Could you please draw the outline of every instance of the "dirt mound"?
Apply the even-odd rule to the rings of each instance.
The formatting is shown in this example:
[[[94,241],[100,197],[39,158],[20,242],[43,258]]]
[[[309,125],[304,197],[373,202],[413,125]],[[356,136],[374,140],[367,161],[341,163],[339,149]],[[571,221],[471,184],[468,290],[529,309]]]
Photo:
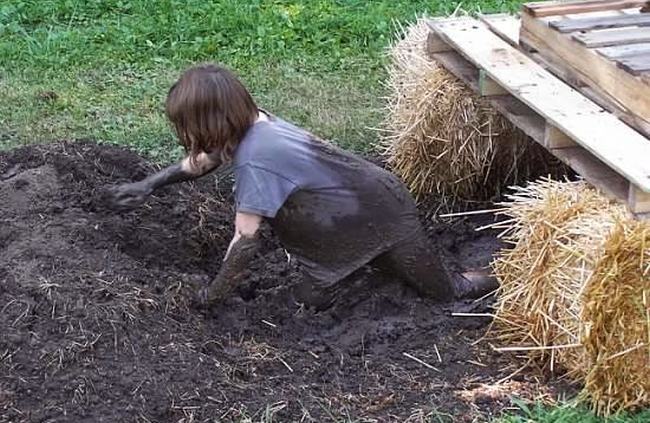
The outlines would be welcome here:
[[[509,357],[492,355],[482,344],[472,345],[484,332],[487,319],[449,317],[451,311],[486,311],[485,303],[433,304],[370,268],[360,271],[355,291],[326,313],[314,314],[293,303],[286,287],[298,281],[297,273],[269,231],[265,231],[265,245],[247,281],[233,298],[210,312],[191,307],[192,294],[215,274],[232,232],[231,184],[225,178],[216,189],[213,176],[196,183],[164,188],[141,209],[121,214],[102,207],[102,186],[143,177],[154,167],[136,155],[121,149],[87,143],[59,144],[21,148],[0,156],[0,421],[185,421],[311,421],[334,420],[334,416],[369,421],[423,421],[448,414],[461,422],[502,409],[511,394],[520,395],[543,388],[527,382],[524,374],[495,386]],[[455,227],[439,225],[430,229],[460,266],[485,264],[496,244],[488,234],[475,234],[471,222]]]

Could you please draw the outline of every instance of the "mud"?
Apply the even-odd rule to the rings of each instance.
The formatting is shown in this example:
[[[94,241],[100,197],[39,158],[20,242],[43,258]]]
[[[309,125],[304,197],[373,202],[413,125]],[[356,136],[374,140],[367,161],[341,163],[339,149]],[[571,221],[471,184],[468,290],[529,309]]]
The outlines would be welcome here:
[[[232,229],[231,182],[223,177],[216,188],[213,175],[194,183],[164,188],[139,210],[119,213],[104,208],[102,186],[142,178],[154,167],[133,153],[117,148],[86,143],[63,143],[19,149],[0,155],[0,422],[127,421],[158,422],[245,421],[368,421],[484,421],[509,409],[512,397],[553,397],[557,389],[522,372],[508,378],[521,364],[509,356],[492,352],[486,342],[475,343],[484,335],[490,319],[479,317],[453,317],[452,312],[487,313],[490,301],[437,304],[417,296],[411,289],[372,268],[361,269],[348,295],[327,312],[313,313],[292,302],[288,287],[300,280],[297,272],[269,230],[265,230],[263,248],[246,279],[231,299],[210,311],[192,306],[193,294],[214,276],[229,242]],[[498,245],[493,234],[473,231],[480,222],[465,220],[452,225],[429,224],[430,235],[439,242],[441,254],[457,268],[486,265]]]

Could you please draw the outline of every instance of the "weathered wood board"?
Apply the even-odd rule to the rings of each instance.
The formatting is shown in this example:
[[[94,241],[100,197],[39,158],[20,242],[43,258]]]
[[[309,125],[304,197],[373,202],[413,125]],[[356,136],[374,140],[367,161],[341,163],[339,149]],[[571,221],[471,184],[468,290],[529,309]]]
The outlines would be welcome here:
[[[579,13],[597,12],[607,10],[632,8],[645,6],[646,1],[640,0],[594,0],[590,1],[575,2],[557,1],[545,1],[528,3],[523,6],[523,11],[528,14],[535,17],[540,17],[564,15]]]

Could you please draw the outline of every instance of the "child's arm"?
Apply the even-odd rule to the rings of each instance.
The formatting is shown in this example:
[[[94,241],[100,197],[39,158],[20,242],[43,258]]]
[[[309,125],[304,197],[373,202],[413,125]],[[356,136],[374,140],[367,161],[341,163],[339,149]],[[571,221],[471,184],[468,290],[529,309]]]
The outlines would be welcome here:
[[[188,156],[180,162],[170,166],[148,177],[141,182],[153,191],[161,187],[169,184],[187,181],[200,177],[211,171],[218,166],[219,162],[207,153],[200,153],[193,162]]]
[[[205,153],[200,153],[194,161],[187,157],[180,162],[165,168],[146,178],[140,181],[121,185],[116,187],[111,190],[111,202],[115,207],[122,208],[132,208],[141,205],[150,194],[160,187],[170,184],[192,180],[204,175],[215,168],[219,165],[219,161],[210,155]]]
[[[258,251],[260,242],[258,236],[258,231],[262,221],[262,216],[248,213],[238,212],[235,219],[235,234],[226,254],[221,268],[219,272],[208,288],[204,290],[200,293],[200,301],[204,303],[211,304],[224,300],[226,297],[242,280],[246,270]]]

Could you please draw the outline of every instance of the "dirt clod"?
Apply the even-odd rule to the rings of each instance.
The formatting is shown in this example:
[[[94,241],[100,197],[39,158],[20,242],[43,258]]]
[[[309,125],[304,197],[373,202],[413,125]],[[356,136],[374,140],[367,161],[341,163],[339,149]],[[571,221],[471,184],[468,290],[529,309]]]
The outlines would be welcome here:
[[[333,415],[363,421],[430,421],[435,416],[443,421],[483,421],[510,404],[510,396],[552,395],[552,388],[531,381],[524,372],[498,385],[494,384],[517,368],[505,369],[511,357],[494,354],[485,343],[472,344],[484,334],[489,319],[478,317],[450,317],[452,311],[473,313],[489,311],[486,302],[438,304],[419,297],[412,290],[372,269],[363,269],[348,295],[327,312],[314,313],[293,302],[288,287],[300,280],[295,268],[268,229],[264,234],[264,248],[235,296],[211,311],[192,307],[195,290],[207,284],[218,269],[230,237],[233,214],[229,181],[221,181],[217,190],[212,176],[192,184],[164,188],[139,210],[118,213],[104,207],[102,191],[106,185],[140,179],[154,167],[135,154],[118,148],[87,143],[61,143],[17,149],[0,156],[0,422],[41,421],[148,421],[163,422],[238,421],[254,417],[255,421],[331,421]],[[485,265],[496,245],[491,234],[476,234],[472,222],[451,226],[439,224],[430,228],[449,258],[459,267]]]

